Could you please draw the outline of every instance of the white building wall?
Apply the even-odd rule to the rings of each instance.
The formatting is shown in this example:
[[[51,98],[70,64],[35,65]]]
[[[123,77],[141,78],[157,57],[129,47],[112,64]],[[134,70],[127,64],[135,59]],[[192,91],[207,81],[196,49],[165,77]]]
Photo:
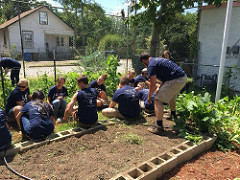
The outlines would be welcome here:
[[[7,29],[3,30],[0,30],[0,55],[4,55],[3,56],[10,54],[9,44],[8,31]],[[4,30],[5,32],[6,44],[4,44]]]
[[[200,77],[202,74],[209,75],[218,74],[219,67],[213,66],[210,65],[215,65],[219,66],[220,64],[221,47],[222,47],[223,34],[225,19],[226,7],[216,8],[202,9],[201,14],[199,28],[199,36],[198,40],[200,45],[198,55],[198,64],[199,64],[197,73]],[[232,14],[228,43],[227,46],[232,47],[240,38],[240,23],[239,19],[240,15],[240,7],[233,7]],[[239,65],[240,59],[240,55],[226,54],[226,66],[230,66]],[[234,83],[234,89],[240,91],[240,78],[238,75],[237,79],[231,81],[231,83]],[[237,44],[240,45],[240,42]]]
[[[45,44],[46,40],[45,34],[51,35],[55,37],[55,35],[59,35],[72,36],[73,34],[73,30],[67,26],[64,22],[57,17],[50,11],[46,8],[41,8],[41,9],[21,19],[22,31],[33,31],[33,40],[34,44],[33,48],[29,49],[24,49],[25,52],[36,53],[44,53],[46,52],[46,48]],[[19,25],[17,21],[16,23],[12,24],[9,28],[10,45],[17,45],[18,52],[21,52],[20,46]],[[39,12],[41,11],[47,11],[48,13],[48,23],[47,25],[43,25],[39,24]],[[50,40],[55,42],[51,42],[51,44],[56,44],[56,40],[55,38],[51,38]]]

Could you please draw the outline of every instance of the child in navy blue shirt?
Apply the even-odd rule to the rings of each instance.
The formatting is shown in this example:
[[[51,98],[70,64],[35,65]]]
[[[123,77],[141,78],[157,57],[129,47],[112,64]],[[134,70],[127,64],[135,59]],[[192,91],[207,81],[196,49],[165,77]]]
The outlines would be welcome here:
[[[7,121],[6,116],[3,110],[0,107],[0,138],[1,136],[0,141],[0,151],[6,150],[10,145],[11,143],[11,134],[8,129],[7,127],[7,123],[6,125]]]
[[[94,88],[98,91],[97,106],[98,107],[100,107],[104,105],[108,105],[109,103],[109,101],[106,93],[106,89],[104,83],[107,77],[107,74],[102,74],[104,75],[98,76],[100,77],[96,80],[90,82],[89,85],[90,88]]]
[[[79,91],[75,93],[71,101],[67,106],[65,111],[63,121],[67,121],[71,113],[72,113],[77,110],[77,118],[75,115],[75,121],[76,119],[80,127],[88,128],[96,124],[98,120],[97,107],[97,101],[98,91],[94,88],[89,88],[88,83],[88,79],[86,75],[81,75],[81,76],[77,78],[77,82],[78,86],[80,89]],[[78,107],[76,110],[74,107],[75,103],[78,102]]]
[[[44,95],[40,90],[39,92],[38,90],[34,92],[32,96],[32,100],[25,105],[23,107],[19,113],[16,118],[17,119],[18,127],[23,128],[22,131],[27,134],[30,138],[35,139],[43,139],[50,135],[53,131],[54,129],[55,121],[52,107],[48,104],[49,103],[44,102]],[[22,127],[21,125],[22,122]]]
[[[29,83],[28,80],[24,79],[21,79],[18,83],[17,87],[11,91],[7,99],[6,112],[7,116],[12,118],[16,118],[17,115],[20,111],[23,105],[27,103],[30,99],[30,92],[28,86]]]
[[[135,78],[136,73],[134,68],[133,68],[129,70],[128,73],[127,78],[128,76],[129,81],[129,85],[133,87],[134,87],[134,83],[135,81],[134,76]]]
[[[52,86],[49,91],[48,94],[47,103],[53,106],[55,118],[57,119],[57,123],[60,122],[62,122],[62,118],[60,118],[64,116],[64,114],[66,106],[66,100],[64,98],[69,95],[68,94],[67,88],[64,85],[66,80],[65,79],[63,76],[59,76],[57,79],[57,85]],[[61,114],[59,119],[58,117],[59,113],[60,115]]]
[[[120,81],[119,89],[114,92],[111,103],[110,102],[109,108],[102,110],[102,113],[104,116],[112,118],[112,117],[116,117],[121,119],[126,118],[133,118],[139,115],[140,113],[139,99],[139,95],[137,91],[131,86],[129,85],[129,81],[128,77],[122,77]],[[118,108],[113,108],[115,107],[118,102]]]
[[[11,73],[10,77],[12,82],[12,86],[13,86],[19,82],[19,73],[21,68],[21,64],[16,60],[8,57],[3,57],[2,59],[1,57],[0,65],[4,68],[5,72],[6,75],[8,73],[8,69],[11,69]]]
[[[142,73],[137,76],[134,81],[134,87],[138,87],[137,86],[139,82],[144,82],[149,89],[150,83],[150,81],[149,83],[147,76],[148,78],[147,69],[148,68],[144,68],[142,71]]]
[[[145,86],[146,86],[144,82],[139,82],[136,88],[134,88],[138,91],[140,99],[140,106],[145,112],[149,113],[153,113],[154,111],[154,101],[155,93],[153,93],[152,98],[152,100],[150,104],[147,99],[148,99],[149,89],[145,88]]]

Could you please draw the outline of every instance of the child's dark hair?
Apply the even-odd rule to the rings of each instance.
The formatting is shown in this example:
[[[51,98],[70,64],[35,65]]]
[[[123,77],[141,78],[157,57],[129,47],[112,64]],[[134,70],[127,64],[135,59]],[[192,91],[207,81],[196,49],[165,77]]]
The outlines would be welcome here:
[[[88,84],[88,79],[86,75],[80,75],[77,79],[77,81],[78,83],[83,82],[84,84]]]
[[[141,63],[142,61],[143,60],[148,60],[150,56],[148,52],[143,52],[142,54],[141,52],[140,59]]]
[[[32,99],[33,103],[31,104],[36,105],[39,107],[38,110],[38,111],[40,114],[41,119],[45,118],[44,117],[44,115],[47,115],[49,118],[49,113],[47,109],[51,109],[49,110],[53,112],[53,109],[45,102],[44,101],[45,96],[44,95],[42,91],[37,90],[33,92]]]
[[[63,80],[64,82],[64,84],[66,80],[64,76],[59,76],[56,81]]]

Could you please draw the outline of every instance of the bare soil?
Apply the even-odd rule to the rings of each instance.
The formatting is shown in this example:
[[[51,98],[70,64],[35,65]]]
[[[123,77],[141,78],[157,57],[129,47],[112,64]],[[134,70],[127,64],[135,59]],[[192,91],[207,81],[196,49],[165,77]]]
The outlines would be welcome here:
[[[135,166],[139,163],[143,162],[184,141],[183,139],[177,137],[177,135],[169,128],[165,129],[167,130],[164,136],[160,136],[152,134],[147,131],[147,126],[155,123],[155,117],[150,117],[141,120],[142,122],[130,124],[121,123],[117,123],[111,126],[106,126],[106,130],[100,130],[92,134],[85,135],[79,138],[72,137],[63,141],[53,143],[34,149],[28,151],[22,154],[19,154],[14,157],[8,157],[7,160],[12,167],[20,173],[33,179],[79,179],[100,180],[109,179],[117,174]],[[9,171],[4,165],[2,159],[0,162],[0,179],[18,179],[18,177]],[[165,126],[171,127],[174,123],[171,121],[166,121]]]
[[[240,178],[240,156],[239,152],[235,151],[231,152],[224,152],[217,150],[213,148],[208,152],[200,155],[186,163],[177,167],[172,171],[159,179],[164,180],[193,180],[191,179],[197,180],[201,180],[205,179],[210,180],[233,180],[236,178]]]

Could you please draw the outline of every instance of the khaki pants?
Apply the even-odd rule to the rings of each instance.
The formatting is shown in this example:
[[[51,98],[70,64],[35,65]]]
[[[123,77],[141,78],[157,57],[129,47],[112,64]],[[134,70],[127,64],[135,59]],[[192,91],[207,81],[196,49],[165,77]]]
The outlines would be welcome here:
[[[156,96],[155,95],[155,99],[160,101],[162,102],[166,102],[168,103],[172,98],[176,98],[177,95],[180,91],[185,85],[187,81],[187,76],[185,76],[176,79],[164,82],[162,86],[160,86],[160,88]]]
[[[102,114],[107,117],[110,118],[116,118],[122,119],[126,118],[122,115],[121,114],[117,108],[106,108],[102,110]]]

